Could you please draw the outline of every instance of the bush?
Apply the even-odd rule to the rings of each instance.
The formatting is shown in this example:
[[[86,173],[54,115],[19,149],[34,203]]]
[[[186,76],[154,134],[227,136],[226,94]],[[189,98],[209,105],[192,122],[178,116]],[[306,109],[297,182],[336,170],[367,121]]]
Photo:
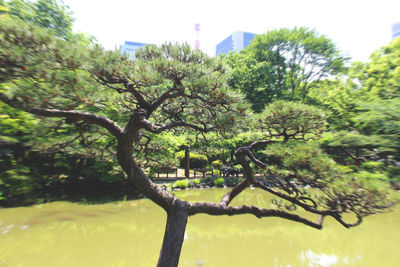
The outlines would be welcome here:
[[[213,186],[214,184],[214,179],[211,177],[205,177],[207,178],[203,178],[199,181],[201,181],[201,184],[208,186]]]
[[[384,168],[384,164],[383,162],[373,161],[367,161],[369,162],[364,162],[361,164],[361,168],[371,172],[376,172],[382,170]]]
[[[242,165],[238,164],[233,166],[235,167],[234,168],[241,172],[243,171]]]
[[[208,162],[207,156],[194,153],[191,152],[190,155],[190,168],[204,168],[207,166]],[[184,168],[185,151],[181,151],[177,153],[176,152],[176,157],[179,161],[180,165],[180,167]]]
[[[183,180],[179,180],[175,181],[172,185],[172,188],[178,188],[183,189],[188,188],[190,183],[189,179],[185,179]]]
[[[215,186],[220,187],[222,187],[225,183],[225,182],[224,178],[221,177],[219,178],[214,179],[214,182]]]
[[[192,182],[195,187],[199,186],[201,182],[200,183],[200,179],[193,179]]]
[[[218,160],[216,160],[211,163],[211,164],[213,168],[213,169],[217,169],[217,170],[221,169],[223,164],[222,161]]]
[[[396,166],[391,166],[387,168],[387,170],[386,174],[389,178],[391,182],[400,182],[400,168]]]

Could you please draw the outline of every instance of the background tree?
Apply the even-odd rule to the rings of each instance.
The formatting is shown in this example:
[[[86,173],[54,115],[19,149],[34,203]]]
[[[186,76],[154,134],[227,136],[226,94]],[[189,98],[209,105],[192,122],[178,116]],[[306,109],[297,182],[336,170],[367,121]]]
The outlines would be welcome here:
[[[227,57],[227,61],[233,68],[233,77],[231,81],[231,85],[245,93],[247,97],[252,102],[254,111],[261,111],[265,105],[275,99],[296,100],[304,101],[308,94],[310,89],[323,79],[341,72],[344,68],[344,64],[346,60],[339,52],[332,41],[323,35],[319,35],[313,30],[308,29],[304,27],[299,28],[274,30],[262,35],[256,35],[250,45],[240,52],[239,55],[232,54]]]
[[[38,0],[33,2],[29,2],[22,0],[12,0],[7,3],[7,7],[11,16],[14,16],[28,23],[32,23],[41,27],[53,30],[55,34],[61,37],[68,39],[73,36],[72,31],[72,27],[73,19],[69,10],[67,6],[64,5],[62,1],[48,0]]]
[[[114,154],[107,148],[113,140],[100,139],[94,128],[79,124],[79,133],[77,134],[76,127],[55,121],[38,119],[27,113],[3,104],[0,107],[0,115],[2,119],[0,130],[0,144],[1,148],[0,159],[2,163],[0,183],[0,191],[3,195],[2,205],[19,205],[65,198],[80,198],[79,194],[83,194],[88,197],[93,194],[97,197],[102,194],[113,194],[112,189],[121,192],[127,185],[121,181],[121,172],[111,160]],[[58,1],[25,1],[17,0],[2,3],[3,16],[9,18],[17,18],[31,24],[46,28],[56,36],[74,43],[90,44],[91,40],[84,35],[72,32],[72,18],[68,8]],[[22,64],[29,60],[29,55],[23,55],[24,51],[21,43],[21,49],[13,52],[19,56]],[[25,98],[30,98],[28,91]],[[10,70],[14,66],[8,66]],[[2,84],[6,87],[11,85]],[[29,38],[24,41],[29,42]],[[95,160],[92,155],[96,155]]]
[[[400,43],[397,38],[392,43],[372,53],[370,61],[366,63],[356,62],[351,65],[347,74],[336,79],[326,80],[311,90],[309,101],[332,111],[328,117],[331,133],[324,138],[322,143],[325,149],[343,163],[351,165],[355,168],[363,168],[368,165],[382,163],[385,167],[379,171],[386,174],[394,181],[400,180],[400,175],[398,171],[392,171],[398,169],[395,164],[399,161],[399,119],[397,115],[400,111],[398,91],[399,70],[398,66],[399,58],[398,48]]]

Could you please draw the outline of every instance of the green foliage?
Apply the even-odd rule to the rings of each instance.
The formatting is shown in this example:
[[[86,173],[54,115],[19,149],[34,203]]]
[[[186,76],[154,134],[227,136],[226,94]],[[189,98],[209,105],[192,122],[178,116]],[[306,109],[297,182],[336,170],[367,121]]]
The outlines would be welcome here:
[[[140,144],[136,146],[137,150],[134,152],[138,161],[141,165],[145,167],[149,167],[151,172],[154,172],[161,168],[170,167],[177,167],[179,162],[177,157],[176,159],[176,154],[178,150],[186,141],[184,135],[177,136],[172,133],[164,133],[156,135],[154,134],[149,134],[148,137],[150,138],[151,142],[147,144],[140,154],[140,146],[145,144]],[[144,140],[142,141],[146,142],[149,140]]]
[[[349,147],[347,148],[356,147],[378,148],[381,150],[386,151],[385,147],[390,147],[390,140],[378,135],[363,135],[356,131],[339,131],[337,132],[328,132],[324,133],[323,137],[319,140],[320,144],[325,147],[336,147],[340,148]]]
[[[363,68],[359,68],[359,72],[355,72],[355,76],[362,82],[364,92],[368,98],[389,99],[398,98],[400,94],[400,42],[399,38],[396,38],[388,45],[372,53],[370,62],[364,65]]]
[[[9,142],[13,143],[18,142],[27,142],[32,141],[32,132],[40,127],[39,123],[39,119],[35,118],[30,114],[10,107],[2,102],[0,102],[0,140],[3,140],[3,142]]]
[[[308,102],[318,106],[320,106],[329,111],[327,119],[331,129],[340,130],[345,130],[354,129],[355,125],[357,122],[355,118],[359,111],[358,109],[360,97],[362,97],[362,93],[359,89],[358,84],[354,81],[342,76],[340,76],[335,79],[324,80],[310,90]]]
[[[369,102],[360,104],[359,110],[359,114],[355,118],[355,126],[363,132],[367,134],[389,134],[396,135],[400,130],[400,97],[396,98],[390,99],[373,99]]]
[[[225,182],[224,178],[220,177],[219,178],[215,178],[214,181],[215,186],[218,187],[222,187],[225,183]]]
[[[305,140],[319,136],[324,131],[326,124],[325,120],[326,116],[324,112],[318,108],[300,103],[294,102],[276,101],[267,106],[263,112],[257,116],[258,118],[256,124],[258,129],[263,129],[268,137],[282,138],[285,142],[291,139],[298,140],[298,139]]]
[[[185,189],[188,188],[190,183],[189,179],[185,179],[183,180],[179,180],[175,181],[172,185],[172,189],[173,188]]]
[[[274,84],[273,76],[267,74],[272,72],[270,63],[263,61],[259,62],[254,58],[247,54],[240,53],[231,53],[225,57],[225,61],[231,66],[232,70],[231,79],[230,77],[229,83],[232,87],[241,91],[246,94],[246,98],[251,102],[253,111],[261,112],[265,105],[276,99],[281,99],[283,94],[283,90],[279,90]]]
[[[196,148],[204,153],[211,160],[220,160],[224,162],[227,162],[231,160],[231,154],[239,147],[251,144],[255,140],[261,139],[265,136],[260,130],[249,129],[249,127],[243,128],[245,129],[240,129],[239,133],[235,133],[233,130],[231,133],[224,133],[224,138],[214,133],[208,134],[206,138],[203,142],[198,142]],[[253,117],[251,116],[248,123],[252,121]]]
[[[400,41],[397,39],[388,45],[374,52],[370,58],[370,62],[364,63],[357,62],[351,65],[347,77],[343,76],[336,80],[325,82],[313,90],[311,95],[315,104],[319,104],[332,111],[328,119],[331,130],[342,130],[336,133],[331,133],[323,142],[324,147],[338,148],[346,148],[346,153],[351,152],[353,158],[358,159],[376,157],[386,161],[389,157],[394,157],[398,161],[400,157],[399,153],[400,141],[398,133],[400,129],[400,119],[399,90],[400,86],[399,82],[400,74],[399,62],[400,58],[399,49]]]
[[[64,5],[62,1],[52,0],[38,0],[33,2],[21,0],[12,0],[7,3],[8,8],[10,16],[14,16],[26,22],[27,23],[31,23],[40,26],[40,27],[50,29],[55,32],[56,35],[67,39],[72,36],[72,24],[73,20],[71,14],[67,6]]]
[[[234,168],[240,171],[240,173],[243,169],[242,165],[238,164],[233,166],[235,167]]]
[[[211,164],[214,170],[215,169],[221,169],[222,165],[223,165],[222,161],[218,160],[216,160],[211,163]]]
[[[400,181],[400,167],[398,166],[389,166],[386,170],[386,174],[389,178],[391,182],[395,182],[399,183]]]
[[[337,167],[336,163],[326,155],[325,156],[316,144],[306,143],[301,143],[292,141],[287,143],[278,143],[270,145],[263,153],[268,166],[265,172],[268,176],[274,179],[283,179],[289,181],[293,181],[297,184],[302,186],[309,185],[317,187],[328,182],[323,179],[333,180],[345,172],[344,170]]]
[[[363,162],[360,167],[369,172],[378,172],[384,169],[384,162],[372,161],[367,161],[369,162]]]
[[[312,144],[293,142],[274,144],[264,151],[267,160],[268,166],[264,173],[265,175],[265,181],[273,186],[283,187],[286,192],[290,194],[300,194],[305,197],[312,197],[316,204],[333,208],[337,207],[337,201],[358,201],[366,205],[364,201],[371,201],[371,208],[386,204],[392,201],[397,201],[399,195],[392,195],[388,181],[388,177],[381,173],[372,173],[363,171],[359,172],[353,172],[350,168],[341,166],[327,156],[323,154],[316,144]],[[316,198],[303,189],[306,185],[319,189],[318,197]],[[367,214],[370,212],[362,207],[356,205],[351,208],[359,214]],[[278,200],[275,204],[279,206],[285,205]]]
[[[389,191],[389,180],[387,176],[383,174],[377,173],[373,173],[362,171],[358,173],[353,174],[357,182],[361,185],[360,187],[368,190],[377,192],[382,191]]]

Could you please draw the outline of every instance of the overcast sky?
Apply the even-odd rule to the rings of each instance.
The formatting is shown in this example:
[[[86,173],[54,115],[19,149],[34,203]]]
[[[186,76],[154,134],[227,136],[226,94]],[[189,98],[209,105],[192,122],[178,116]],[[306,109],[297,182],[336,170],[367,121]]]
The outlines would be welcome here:
[[[194,46],[196,36],[194,24],[200,22],[200,48],[210,55],[215,55],[215,45],[236,31],[246,31],[261,34],[273,29],[285,27],[304,26],[315,29],[318,33],[326,35],[335,42],[340,49],[355,60],[367,61],[372,51],[388,44],[391,40],[391,27],[393,23],[400,21],[400,0],[296,0],[244,0],[240,1],[232,0],[140,0],[107,0],[63,0],[73,12],[75,19],[75,31],[84,32],[96,37],[98,41],[108,49],[112,49],[128,41],[159,44],[170,41],[187,42]]]

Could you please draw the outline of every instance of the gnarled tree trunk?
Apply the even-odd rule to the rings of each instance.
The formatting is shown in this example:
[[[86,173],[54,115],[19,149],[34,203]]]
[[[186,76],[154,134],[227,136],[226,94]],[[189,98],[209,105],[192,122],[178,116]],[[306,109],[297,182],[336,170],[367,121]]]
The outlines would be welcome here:
[[[158,261],[157,266],[160,267],[174,267],[178,266],[181,250],[183,244],[188,215],[186,211],[178,209],[179,210],[173,210],[168,213],[167,221],[165,231],[164,237]]]

